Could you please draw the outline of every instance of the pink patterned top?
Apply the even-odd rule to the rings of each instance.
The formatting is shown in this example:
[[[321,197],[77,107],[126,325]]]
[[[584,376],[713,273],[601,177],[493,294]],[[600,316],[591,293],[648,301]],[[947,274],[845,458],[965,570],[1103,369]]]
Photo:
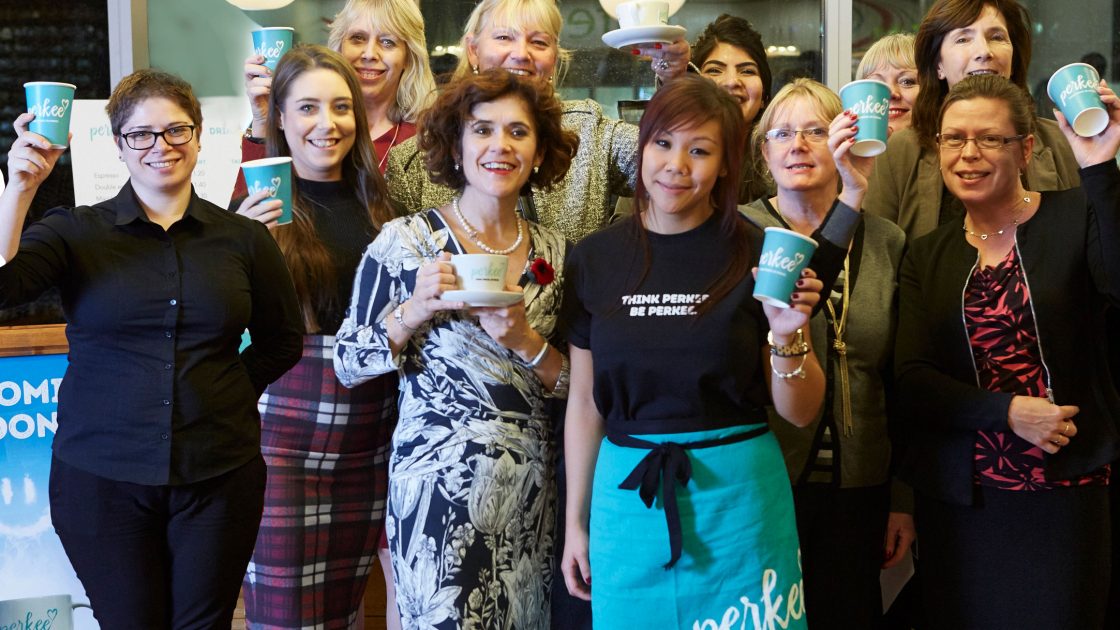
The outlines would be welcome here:
[[[1016,249],[1012,248],[1007,257],[997,265],[989,268],[977,267],[970,278],[964,298],[964,317],[976,365],[979,385],[987,390],[1046,398],[1046,382],[1028,286],[1022,273]],[[1026,491],[1085,485],[1108,485],[1108,466],[1073,480],[1049,481],[1045,479],[1046,453],[1010,431],[978,431],[974,451],[974,483],[1003,490]]]

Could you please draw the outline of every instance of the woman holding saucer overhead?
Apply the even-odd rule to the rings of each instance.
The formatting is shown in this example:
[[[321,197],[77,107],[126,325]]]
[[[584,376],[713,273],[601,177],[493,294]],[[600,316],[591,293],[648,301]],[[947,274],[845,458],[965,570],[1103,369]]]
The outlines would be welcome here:
[[[562,235],[521,218],[517,212],[518,195],[530,183],[545,189],[561,180],[576,149],[576,136],[560,127],[561,105],[546,81],[524,79],[496,69],[453,82],[421,119],[420,146],[435,180],[456,191],[450,202],[386,224],[359,266],[350,309],[337,338],[335,365],[340,381],[350,386],[394,370],[400,374],[400,417],[393,439],[386,527],[397,585],[397,599],[404,627],[548,628],[555,500],[553,472],[554,441],[547,398],[567,396],[567,359],[549,339],[556,333],[561,289],[548,272],[562,269],[566,246]],[[465,308],[466,304],[446,299],[445,293],[458,288],[451,254],[482,254],[507,257],[506,289],[524,288],[523,298],[506,306]],[[523,269],[534,280],[522,283]]]

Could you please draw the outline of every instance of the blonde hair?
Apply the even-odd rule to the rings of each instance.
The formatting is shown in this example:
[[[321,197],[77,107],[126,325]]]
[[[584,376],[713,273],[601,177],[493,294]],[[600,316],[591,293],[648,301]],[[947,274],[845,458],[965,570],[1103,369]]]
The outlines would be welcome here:
[[[838,95],[820,82],[806,78],[797,78],[781,88],[761,115],[751,135],[752,153],[758,172],[765,175],[768,185],[773,185],[773,179],[762,153],[762,146],[766,138],[766,133],[771,129],[775,118],[787,108],[791,102],[800,99],[808,100],[815,108],[822,121],[828,125],[844,108]]]
[[[452,81],[474,72],[466,53],[471,39],[476,41],[487,27],[518,27],[523,31],[529,25],[546,33],[554,40],[557,51],[557,62],[551,79],[555,85],[559,83],[570,57],[570,51],[562,48],[559,44],[563,20],[555,0],[481,0],[471,13],[464,28],[464,32],[461,42],[464,51],[453,75]]]
[[[434,99],[436,86],[429,63],[423,18],[415,0],[349,0],[332,21],[327,46],[341,53],[343,41],[349,30],[357,24],[364,23],[383,30],[399,38],[406,46],[406,66],[400,80],[394,104],[390,107],[389,117],[393,122],[415,121],[421,111],[429,106]]]
[[[888,66],[903,70],[917,70],[914,49],[915,35],[907,33],[896,33],[887,35],[878,40],[867,50],[859,64],[855,76],[856,80],[863,80],[880,68]]]

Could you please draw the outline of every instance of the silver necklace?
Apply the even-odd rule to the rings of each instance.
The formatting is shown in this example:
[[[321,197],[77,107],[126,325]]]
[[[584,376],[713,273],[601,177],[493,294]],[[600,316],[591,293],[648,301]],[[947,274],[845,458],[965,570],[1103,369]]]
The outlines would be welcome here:
[[[496,255],[507,255],[513,252],[521,245],[523,238],[523,231],[521,218],[514,216],[517,223],[517,236],[512,245],[504,249],[499,249],[493,248],[482,241],[479,237],[479,231],[470,224],[461,211],[459,205],[459,196],[452,197],[452,207],[454,214],[468,236],[479,248],[488,253]]]
[[[1019,217],[1031,202],[1029,195],[1022,197],[1024,204],[1013,213],[1013,217],[1008,225],[992,233],[976,232],[968,228],[966,222],[962,222],[962,228],[968,235],[973,236],[985,241],[994,236],[1002,236],[1007,230],[1015,228],[1019,223]]]

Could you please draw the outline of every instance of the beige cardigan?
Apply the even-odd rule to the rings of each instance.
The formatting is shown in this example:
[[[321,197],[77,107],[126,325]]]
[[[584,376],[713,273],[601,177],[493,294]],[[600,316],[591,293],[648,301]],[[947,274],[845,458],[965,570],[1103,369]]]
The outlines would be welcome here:
[[[894,134],[889,138],[887,151],[877,158],[863,206],[865,212],[886,218],[901,227],[911,241],[932,231],[937,227],[944,187],[940,171],[937,149],[922,149],[913,128],[909,128]],[[1067,190],[1079,185],[1078,167],[1069,144],[1054,121],[1038,118],[1032,157],[1024,176],[1024,184],[1028,190],[1041,191]]]

